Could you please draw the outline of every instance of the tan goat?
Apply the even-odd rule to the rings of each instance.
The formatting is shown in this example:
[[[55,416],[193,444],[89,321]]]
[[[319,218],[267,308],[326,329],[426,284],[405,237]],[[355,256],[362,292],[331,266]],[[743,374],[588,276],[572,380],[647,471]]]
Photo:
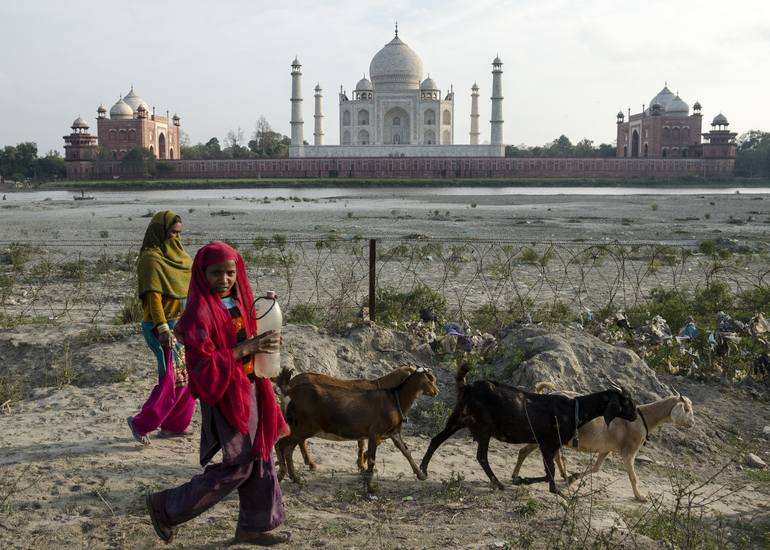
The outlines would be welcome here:
[[[276,451],[279,467],[278,478],[282,479],[287,472],[292,481],[298,482],[292,459],[293,450],[300,442],[312,437],[321,437],[333,440],[355,440],[366,439],[369,444],[366,452],[367,466],[365,478],[368,491],[373,489],[371,485],[378,443],[389,437],[406,458],[418,479],[424,479],[425,475],[416,465],[400,435],[401,426],[405,416],[419,395],[424,393],[433,397],[439,393],[434,374],[428,369],[418,368],[397,387],[392,389],[375,389],[357,390],[346,387],[310,382],[285,388],[286,418],[292,433],[277,442]]]
[[[406,380],[410,374],[416,371],[417,365],[406,364],[377,379],[342,379],[319,373],[301,373],[292,377],[290,369],[283,369],[276,381],[279,387],[286,387],[286,391],[301,384],[313,383],[323,384],[360,390],[377,389],[391,389],[397,387]],[[312,472],[317,467],[310,453],[305,439],[298,444],[305,463]],[[366,439],[358,439],[357,468],[362,472],[366,469],[365,458],[365,449]],[[286,403],[282,403],[282,407],[285,413]]]
[[[638,480],[634,466],[635,457],[651,432],[660,424],[671,422],[678,426],[689,428],[695,425],[691,400],[678,393],[657,401],[639,406],[637,420],[630,422],[620,418],[614,419],[608,426],[599,418],[585,424],[578,431],[578,451],[599,453],[589,473],[598,472],[609,453],[614,452],[620,454],[623,461],[636,499],[643,502],[647,499],[638,490]],[[520,449],[517,462],[511,477],[516,480],[523,462],[527,456],[538,447],[531,444]],[[569,482],[579,478],[580,474],[567,475],[563,457],[560,450],[556,457],[556,463],[563,478]],[[536,385],[537,391],[542,393],[544,389],[555,389],[551,383],[546,382]],[[556,392],[571,398],[578,394],[568,391]],[[571,439],[564,447],[573,448]]]

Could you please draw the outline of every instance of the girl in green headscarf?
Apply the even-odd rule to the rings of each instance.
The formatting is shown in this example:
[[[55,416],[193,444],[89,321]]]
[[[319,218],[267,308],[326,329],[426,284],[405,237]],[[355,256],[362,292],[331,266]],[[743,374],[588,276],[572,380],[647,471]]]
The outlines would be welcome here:
[[[194,411],[194,399],[188,390],[184,362],[184,350],[174,337],[173,329],[182,312],[190,280],[192,260],[183,247],[180,239],[182,228],[181,217],[168,210],[156,213],[152,218],[145,234],[138,262],[138,295],[142,301],[144,314],[142,328],[146,343],[157,359],[158,371],[158,382],[139,413],[127,419],[133,436],[136,440],[145,445],[151,443],[147,435],[160,427],[162,436],[185,435]]]

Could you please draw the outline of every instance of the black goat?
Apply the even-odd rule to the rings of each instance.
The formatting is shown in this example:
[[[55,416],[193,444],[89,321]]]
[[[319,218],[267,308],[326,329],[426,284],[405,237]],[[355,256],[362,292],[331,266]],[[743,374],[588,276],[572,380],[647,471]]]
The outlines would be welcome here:
[[[489,440],[493,437],[506,443],[537,443],[542,453],[546,476],[536,478],[523,478],[521,482],[549,481],[550,492],[558,493],[554,478],[554,463],[555,455],[562,445],[573,437],[580,426],[601,415],[608,425],[616,416],[633,422],[637,417],[636,406],[626,390],[614,385],[611,389],[587,395],[570,398],[560,395],[531,393],[515,387],[487,380],[465,385],[465,377],[470,367],[464,363],[458,370],[456,378],[458,396],[457,403],[443,431],[433,437],[419,467],[427,476],[427,466],[433,454],[442,443],[461,428],[467,427],[478,444],[477,459],[495,488],[504,488],[493,472],[488,461]]]

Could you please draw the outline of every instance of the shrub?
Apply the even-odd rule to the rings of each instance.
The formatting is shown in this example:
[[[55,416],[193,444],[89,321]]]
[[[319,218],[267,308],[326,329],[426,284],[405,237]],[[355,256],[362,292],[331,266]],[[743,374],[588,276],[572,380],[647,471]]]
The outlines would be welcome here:
[[[124,300],[122,307],[114,319],[113,323],[119,325],[124,324],[141,323],[144,314],[142,301],[137,297],[132,295]]]
[[[380,288],[377,293],[377,318],[384,322],[415,320],[419,318],[420,311],[424,309],[431,309],[436,319],[445,318],[447,307],[446,298],[423,283],[419,283],[407,293],[394,288]]]
[[[320,319],[318,313],[317,308],[308,304],[299,304],[291,306],[285,318],[287,323],[298,324],[306,324],[318,326],[320,325]]]

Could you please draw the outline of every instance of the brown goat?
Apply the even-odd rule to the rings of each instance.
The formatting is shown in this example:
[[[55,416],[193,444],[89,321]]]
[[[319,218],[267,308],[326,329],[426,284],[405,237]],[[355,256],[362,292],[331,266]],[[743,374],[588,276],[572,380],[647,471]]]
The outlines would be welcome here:
[[[647,500],[638,490],[638,480],[634,466],[635,457],[645,442],[649,434],[659,425],[663,423],[672,422],[676,425],[689,428],[694,425],[693,409],[690,398],[677,394],[651,403],[638,406],[636,420],[630,421],[618,417],[608,425],[599,419],[595,419],[578,428],[578,451],[599,453],[590,473],[597,473],[610,452],[615,452],[621,455],[636,499],[643,502]],[[537,444],[530,444],[520,449],[517,462],[512,475],[513,480],[519,479],[518,475],[523,462],[530,453],[537,449]],[[570,482],[582,476],[575,474],[568,477],[561,451],[556,456],[556,463],[563,479]],[[554,389],[553,385],[544,381],[536,386],[538,394],[547,389]],[[570,397],[577,396],[575,392],[561,391],[556,393]],[[573,445],[571,439],[564,447],[569,448]]]
[[[371,485],[378,443],[389,437],[406,458],[418,478],[424,480],[424,475],[413,460],[399,432],[405,415],[419,395],[424,393],[433,397],[439,393],[434,374],[428,369],[418,368],[397,387],[392,389],[376,389],[358,390],[345,387],[310,382],[285,388],[285,415],[292,433],[277,442],[276,451],[279,467],[278,478],[282,479],[287,472],[294,483],[298,481],[292,458],[294,448],[302,441],[315,436],[335,440],[367,440],[367,469],[364,475],[368,491],[373,490]]]
[[[292,370],[284,368],[277,378],[276,383],[281,387],[286,387],[287,391],[296,386],[309,383],[324,384],[358,390],[381,389],[393,389],[405,381],[418,367],[406,364],[377,379],[341,379],[320,373],[301,373],[292,377]],[[298,444],[305,464],[312,472],[317,468],[309,452],[306,439]],[[365,459],[365,447],[366,439],[358,439],[357,466],[362,473],[366,468]]]

